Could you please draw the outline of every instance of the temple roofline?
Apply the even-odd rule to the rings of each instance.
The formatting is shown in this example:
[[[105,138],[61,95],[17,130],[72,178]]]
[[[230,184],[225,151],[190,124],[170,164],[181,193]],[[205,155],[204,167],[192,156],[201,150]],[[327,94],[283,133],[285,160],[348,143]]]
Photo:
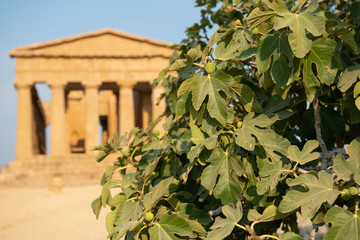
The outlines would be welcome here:
[[[109,34],[127,39],[145,43],[156,46],[161,47],[173,49],[175,50],[175,45],[171,43],[165,42],[144,37],[140,36],[109,28],[103,29],[86,33],[54,40],[25,46],[13,49],[9,53],[10,57],[130,57],[130,56],[104,55],[101,54],[80,56],[76,55],[59,55],[39,53],[34,53],[33,50],[36,50],[72,42],[77,41],[83,39]],[[148,55],[140,55],[138,56],[131,56],[132,57],[151,57]],[[168,56],[162,56],[165,57],[170,57]]]

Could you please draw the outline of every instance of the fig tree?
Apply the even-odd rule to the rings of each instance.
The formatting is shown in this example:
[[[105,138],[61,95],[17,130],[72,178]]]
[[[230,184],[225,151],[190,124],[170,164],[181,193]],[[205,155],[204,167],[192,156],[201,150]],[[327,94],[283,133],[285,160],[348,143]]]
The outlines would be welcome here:
[[[215,72],[216,68],[216,67],[214,63],[208,63],[205,65],[205,69],[206,73],[210,74],[214,72]]]

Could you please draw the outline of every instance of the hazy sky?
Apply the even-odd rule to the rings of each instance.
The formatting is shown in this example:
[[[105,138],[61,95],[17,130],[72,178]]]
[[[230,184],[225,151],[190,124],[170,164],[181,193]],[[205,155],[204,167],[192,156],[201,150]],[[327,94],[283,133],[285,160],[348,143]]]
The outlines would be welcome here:
[[[15,61],[8,56],[10,50],[21,46],[48,41],[96,30],[108,27],[146,37],[173,43],[177,43],[185,37],[184,29],[199,20],[200,9],[194,7],[194,0],[77,0],[63,0],[59,1],[39,0],[5,0],[0,2],[0,109],[1,113],[0,120],[0,165],[4,165],[13,160],[15,152],[16,120],[16,91],[12,84],[15,77],[14,71]]]

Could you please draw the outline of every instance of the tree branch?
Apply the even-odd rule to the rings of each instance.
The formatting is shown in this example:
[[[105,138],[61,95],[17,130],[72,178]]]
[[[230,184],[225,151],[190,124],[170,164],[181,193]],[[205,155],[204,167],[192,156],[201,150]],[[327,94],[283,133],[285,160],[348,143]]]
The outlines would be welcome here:
[[[343,148],[336,148],[336,149],[329,151],[327,151],[328,154],[327,155],[323,153],[320,154],[320,159],[321,159],[325,158],[330,159],[334,156],[338,154],[341,154],[346,157],[347,155],[346,150]]]
[[[311,232],[310,233],[309,240],[315,240],[316,233],[317,233],[319,229],[318,226],[314,225],[313,224],[313,228]]]
[[[352,61],[360,60],[360,56],[357,56],[350,59]]]
[[[257,68],[257,64],[256,63],[252,61],[245,60],[241,62],[244,62],[242,63],[249,65],[254,68]]]
[[[322,153],[325,156],[329,156],[329,152],[326,147],[326,146],[322,137],[320,120],[321,120],[319,108],[319,104],[318,93],[316,93],[313,101],[314,117],[315,125],[316,137],[319,142]],[[322,170],[326,169],[327,165],[328,158],[322,158],[321,161],[321,168]]]
[[[215,217],[221,214],[222,212],[222,207],[224,206],[221,206],[216,209],[211,211],[212,210],[208,211],[208,213],[211,217]]]
[[[332,169],[326,169],[329,167],[333,165],[333,161],[327,161],[324,169],[322,169],[322,166],[309,167],[305,167],[301,168],[297,167],[296,170],[298,173],[303,174],[309,173],[310,171],[314,171],[318,172],[322,170],[324,170],[331,173],[332,171]]]

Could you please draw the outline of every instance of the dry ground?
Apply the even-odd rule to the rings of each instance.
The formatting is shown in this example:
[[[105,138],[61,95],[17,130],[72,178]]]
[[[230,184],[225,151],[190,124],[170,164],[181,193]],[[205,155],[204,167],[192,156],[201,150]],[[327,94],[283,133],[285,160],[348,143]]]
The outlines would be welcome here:
[[[101,189],[100,185],[87,185],[83,186],[78,186],[64,187],[59,194],[50,193],[46,187],[28,187],[24,188],[14,187],[0,187],[0,240],[77,240],[81,239],[92,240],[105,240],[107,235],[105,224],[105,216],[109,209],[102,209],[98,220],[96,220],[90,206],[92,201],[99,196]],[[299,219],[299,228],[303,236],[307,239],[312,229],[311,223],[303,219]],[[316,240],[321,239],[326,231],[326,227],[322,227],[316,236]]]
[[[50,193],[46,187],[29,188],[9,187],[0,187],[0,240],[76,240],[80,239],[95,240],[105,240],[107,235],[105,227],[105,218],[107,210],[103,209],[98,220],[96,220],[90,206],[93,199],[99,196],[101,189],[100,185],[90,185],[86,186],[80,186],[64,187],[59,194]]]

